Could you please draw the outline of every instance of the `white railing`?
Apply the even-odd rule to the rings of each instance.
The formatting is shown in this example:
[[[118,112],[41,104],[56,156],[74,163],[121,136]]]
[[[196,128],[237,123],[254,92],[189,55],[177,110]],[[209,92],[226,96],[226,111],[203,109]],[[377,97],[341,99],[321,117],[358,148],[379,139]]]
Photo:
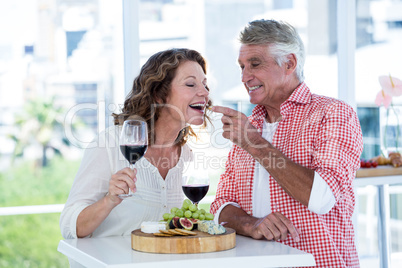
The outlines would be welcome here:
[[[35,214],[55,213],[59,213],[63,210],[64,206],[64,204],[51,204],[49,205],[40,205],[26,206],[4,207],[0,207],[0,216],[16,215]],[[212,196],[207,196],[199,203],[210,203],[212,202],[214,197]]]
[[[35,214],[54,213],[59,213],[63,210],[64,206],[64,204],[52,204],[50,205],[42,205],[26,206],[6,207],[0,207],[0,216],[15,215]]]

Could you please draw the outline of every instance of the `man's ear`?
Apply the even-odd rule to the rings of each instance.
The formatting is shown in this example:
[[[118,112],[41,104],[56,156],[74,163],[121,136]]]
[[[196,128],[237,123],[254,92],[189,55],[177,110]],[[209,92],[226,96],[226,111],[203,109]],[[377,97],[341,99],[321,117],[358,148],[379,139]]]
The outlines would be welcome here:
[[[294,72],[297,66],[297,61],[296,56],[292,53],[287,56],[287,60],[285,64],[286,68],[286,72],[288,75]]]

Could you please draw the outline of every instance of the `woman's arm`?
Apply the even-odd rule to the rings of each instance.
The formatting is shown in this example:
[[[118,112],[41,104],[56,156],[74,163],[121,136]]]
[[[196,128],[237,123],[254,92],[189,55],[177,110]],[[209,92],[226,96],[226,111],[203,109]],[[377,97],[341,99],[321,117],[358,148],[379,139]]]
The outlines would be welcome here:
[[[92,233],[106,218],[112,210],[115,207],[123,201],[117,195],[129,192],[128,191],[129,185],[133,193],[135,192],[135,181],[136,179],[135,174],[136,174],[135,170],[131,170],[130,168],[124,168],[113,175],[109,183],[109,191],[106,196],[101,199],[93,204],[85,208],[79,215],[77,219],[76,233],[78,238],[86,237]]]
[[[135,191],[135,183],[133,180],[135,177],[135,171],[126,170],[120,165],[119,154],[120,153],[118,143],[116,137],[119,135],[113,133],[113,129],[102,133],[90,144],[96,144],[91,148],[85,149],[83,157],[64,208],[61,214],[60,221],[60,228],[63,237],[67,239],[72,238],[83,237],[89,235],[100,225],[116,205],[117,206],[121,201],[117,195],[128,191],[128,185]]]

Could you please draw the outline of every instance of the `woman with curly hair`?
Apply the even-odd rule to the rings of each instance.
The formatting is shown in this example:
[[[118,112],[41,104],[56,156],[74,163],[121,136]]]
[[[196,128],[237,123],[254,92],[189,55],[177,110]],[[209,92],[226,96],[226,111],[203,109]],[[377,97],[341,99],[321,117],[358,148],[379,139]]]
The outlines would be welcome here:
[[[126,99],[120,114],[113,114],[115,125],[99,135],[97,148],[86,148],[82,161],[60,219],[61,232],[64,238],[96,237],[118,235],[129,235],[132,230],[139,228],[143,221],[158,221],[172,207],[180,207],[184,198],[182,190],[182,174],[185,163],[192,160],[192,153],[186,142],[189,136],[196,135],[189,125],[206,125],[207,116],[206,111],[211,104],[206,75],[206,61],[197,51],[186,49],[171,49],[153,54],[144,65],[134,81],[132,90]],[[120,152],[118,138],[124,121],[132,118],[146,121],[149,133],[149,145],[144,157],[137,161],[133,170],[128,167],[128,162]],[[129,187],[134,194],[130,197],[123,200],[119,198],[120,194],[128,193]]]

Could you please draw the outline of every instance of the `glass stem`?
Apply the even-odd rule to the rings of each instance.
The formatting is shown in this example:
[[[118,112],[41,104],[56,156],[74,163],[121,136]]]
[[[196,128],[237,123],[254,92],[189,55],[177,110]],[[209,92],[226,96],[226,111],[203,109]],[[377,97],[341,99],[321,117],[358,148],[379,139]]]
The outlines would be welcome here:
[[[130,163],[129,166],[132,171],[134,168],[134,164]],[[131,190],[131,188],[129,188],[129,190],[128,194],[132,195],[133,194]]]

